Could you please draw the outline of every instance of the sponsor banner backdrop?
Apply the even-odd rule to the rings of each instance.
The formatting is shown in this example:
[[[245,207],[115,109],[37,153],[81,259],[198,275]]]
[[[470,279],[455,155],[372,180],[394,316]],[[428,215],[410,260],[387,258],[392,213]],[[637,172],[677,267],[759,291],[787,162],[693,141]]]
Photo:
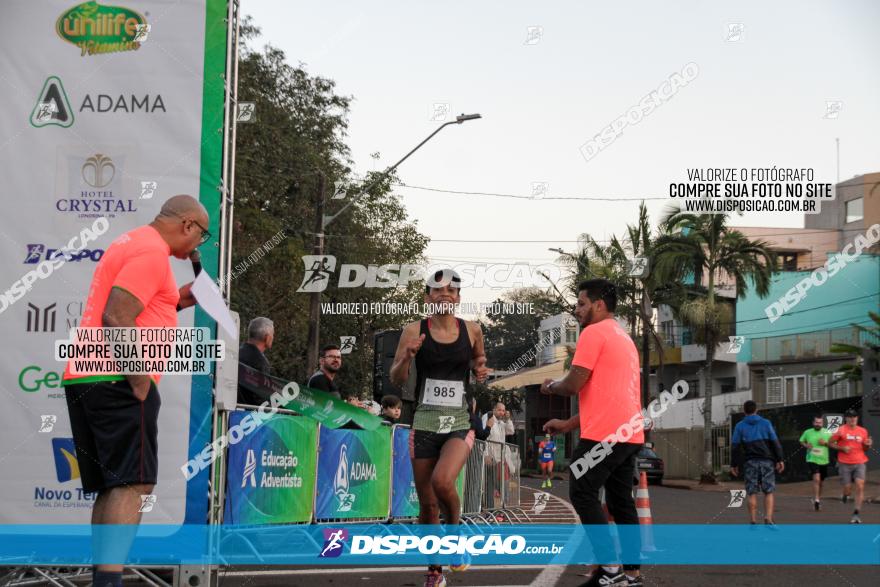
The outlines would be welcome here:
[[[53,343],[78,325],[94,270],[110,243],[123,233],[152,221],[167,198],[180,193],[199,197],[210,213],[212,233],[218,234],[220,160],[226,27],[225,0],[113,0],[106,2],[67,0],[5,0],[0,35],[8,46],[22,49],[0,53],[4,99],[0,114],[0,146],[6,171],[0,190],[5,213],[0,220],[0,329],[6,334],[0,356],[0,382],[7,401],[0,417],[0,468],[8,472],[0,485],[0,523],[88,523],[95,497],[83,494],[61,379],[65,364],[53,360]],[[185,520],[205,522],[207,475],[188,484],[179,470],[194,448],[202,449],[210,433],[210,384],[208,376],[166,375],[160,383],[159,472],[154,501],[142,517],[145,524],[179,524]],[[170,259],[176,281],[180,286],[193,280],[190,262]],[[217,275],[216,238],[202,247],[204,270]],[[203,312],[189,309],[179,314],[179,326],[208,326]],[[110,227],[78,252],[84,232],[96,222],[107,222]],[[49,273],[44,261],[55,260]]]
[[[393,432],[393,470],[392,493],[392,517],[399,518],[417,517],[419,513],[419,501],[414,482],[412,466],[409,453],[409,437],[412,431],[408,428],[394,427]]]
[[[296,385],[291,391],[296,397],[281,407],[295,411],[320,423],[322,426],[336,429],[351,422],[367,430],[375,430],[381,426],[381,419],[360,408],[347,403],[324,391]],[[285,387],[293,383],[280,378],[266,374],[244,364],[239,364],[239,385],[270,401],[273,394],[281,393]]]
[[[393,432],[393,449],[392,510],[392,517],[398,518],[419,517],[419,501],[415,486],[411,460],[409,454],[409,436],[412,431],[408,428],[396,427]],[[461,510],[463,513],[464,499],[464,489],[466,478],[466,466],[462,468],[456,480],[456,488],[460,498]]]
[[[255,430],[228,449],[227,487],[224,524],[273,524],[311,521],[315,489],[318,424],[309,418],[285,415],[274,415]],[[249,412],[236,411],[230,415],[229,430],[238,425]]]
[[[324,519],[386,518],[389,514],[391,485],[391,428],[383,426],[376,430],[333,430],[322,427],[320,432],[315,509],[315,519]]]
[[[466,467],[462,467],[460,472],[456,479],[456,488],[459,496],[460,502],[460,512],[463,512],[464,500],[464,488],[466,480]]]

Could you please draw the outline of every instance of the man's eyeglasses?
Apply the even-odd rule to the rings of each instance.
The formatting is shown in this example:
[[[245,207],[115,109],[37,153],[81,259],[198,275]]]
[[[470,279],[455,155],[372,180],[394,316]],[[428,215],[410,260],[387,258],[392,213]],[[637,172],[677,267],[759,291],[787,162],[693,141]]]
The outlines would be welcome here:
[[[184,224],[190,222],[196,225],[200,229],[201,233],[200,241],[200,245],[208,241],[212,236],[210,232],[197,221],[193,219],[182,216],[176,213],[163,211],[159,213],[164,216],[174,216],[182,220]]]
[[[211,234],[208,230],[195,220],[189,219],[183,219],[184,223],[188,221],[194,223],[201,231],[200,244],[204,244],[211,238]]]
[[[341,360],[341,355],[325,355],[323,358],[327,360],[329,360],[336,359]]]

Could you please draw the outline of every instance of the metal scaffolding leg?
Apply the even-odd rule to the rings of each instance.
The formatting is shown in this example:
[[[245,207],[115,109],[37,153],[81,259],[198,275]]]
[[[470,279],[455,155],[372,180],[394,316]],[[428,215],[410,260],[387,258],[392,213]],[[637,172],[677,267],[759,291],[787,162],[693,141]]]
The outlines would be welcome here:
[[[184,565],[176,567],[174,587],[209,587],[212,575],[212,567],[206,565],[198,566],[185,566]]]
[[[24,586],[51,585],[57,587],[81,587],[92,583],[91,567],[47,567],[30,566],[9,568],[0,577],[0,586]],[[137,578],[151,587],[209,587],[212,574],[210,566],[166,566],[126,567],[126,579]],[[156,573],[161,570],[171,571],[171,583],[161,577]]]
[[[77,587],[76,581],[81,582],[86,579],[91,579],[89,569],[69,567],[28,567],[10,568],[6,574],[0,577],[0,584],[20,586],[31,585],[53,585],[59,587]]]
[[[151,569],[133,567],[129,570],[139,577],[148,584],[157,587],[172,587],[171,585],[156,575]]]
[[[75,584],[66,579],[64,575],[56,571],[56,569],[50,568],[43,568],[35,567],[33,569],[34,573],[44,578],[50,585],[69,587],[75,587]]]

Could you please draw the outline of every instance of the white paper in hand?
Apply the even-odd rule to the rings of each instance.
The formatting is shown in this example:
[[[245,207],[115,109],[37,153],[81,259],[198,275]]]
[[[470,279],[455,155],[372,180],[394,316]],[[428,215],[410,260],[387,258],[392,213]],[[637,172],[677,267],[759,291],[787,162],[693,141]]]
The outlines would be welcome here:
[[[208,275],[207,271],[202,270],[196,278],[191,287],[191,291],[200,306],[236,341],[238,340],[238,330],[218,288]]]

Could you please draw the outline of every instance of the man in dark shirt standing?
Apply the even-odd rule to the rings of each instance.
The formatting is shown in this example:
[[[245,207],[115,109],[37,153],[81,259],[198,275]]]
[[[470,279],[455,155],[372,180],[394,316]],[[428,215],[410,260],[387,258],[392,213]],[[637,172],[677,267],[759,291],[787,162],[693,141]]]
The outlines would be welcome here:
[[[321,351],[319,357],[320,368],[308,380],[306,387],[323,391],[335,396],[336,398],[341,399],[340,391],[334,380],[342,364],[342,355],[338,346],[334,345],[326,345]]]
[[[239,362],[263,373],[270,374],[270,364],[264,355],[265,351],[271,348],[274,340],[274,323],[267,317],[257,317],[250,321],[248,328],[248,340],[241,345],[239,353]],[[237,403],[239,404],[259,406],[266,400],[253,392],[239,385]]]
[[[735,426],[732,438],[731,474],[737,477],[742,469],[747,497],[748,508],[751,524],[757,524],[758,492],[764,492],[764,524],[773,526],[775,479],[775,474],[784,472],[784,454],[773,425],[767,420],[758,415],[756,402],[749,400],[744,403],[743,410],[746,416]]]

